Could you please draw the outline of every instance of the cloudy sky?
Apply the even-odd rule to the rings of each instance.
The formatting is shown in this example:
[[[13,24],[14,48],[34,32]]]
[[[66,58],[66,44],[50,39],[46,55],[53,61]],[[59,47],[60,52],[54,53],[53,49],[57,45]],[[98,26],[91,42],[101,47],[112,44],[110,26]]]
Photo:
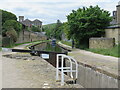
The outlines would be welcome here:
[[[63,22],[67,21],[66,16],[67,15],[73,10],[75,10],[84,6],[87,7],[91,5],[96,6],[94,5],[99,5],[99,7],[101,7],[103,9],[110,11],[111,14],[112,12],[112,11],[116,10],[116,6],[120,0],[0,0],[0,9],[6,10],[11,12],[17,15],[17,17],[21,15],[26,17],[24,18],[27,19],[27,18],[31,20],[38,19],[42,21],[44,23],[42,24],[47,24],[54,23],[58,20],[57,19],[61,20]]]

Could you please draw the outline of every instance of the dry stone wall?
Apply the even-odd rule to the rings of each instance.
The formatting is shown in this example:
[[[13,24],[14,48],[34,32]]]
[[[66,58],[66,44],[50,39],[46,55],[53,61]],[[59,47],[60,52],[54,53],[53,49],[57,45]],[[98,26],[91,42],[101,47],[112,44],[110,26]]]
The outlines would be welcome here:
[[[89,41],[89,48],[112,48],[114,45],[114,39],[112,38],[90,38]]]

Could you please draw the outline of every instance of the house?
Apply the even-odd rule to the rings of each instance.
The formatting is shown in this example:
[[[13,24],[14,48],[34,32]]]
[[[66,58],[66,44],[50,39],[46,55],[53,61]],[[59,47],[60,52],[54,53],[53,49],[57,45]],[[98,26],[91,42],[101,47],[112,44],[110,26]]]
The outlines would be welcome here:
[[[113,11],[113,15],[112,18],[113,18],[112,22],[109,23],[112,25],[120,25],[120,1],[119,1],[117,6],[116,7],[116,11]]]
[[[33,26],[37,26],[37,27],[41,28],[41,32],[42,30],[42,22],[40,20],[36,19],[33,21],[32,21],[28,19],[25,19],[24,21],[24,16],[19,16],[19,22],[20,22],[24,25],[29,27]]]
[[[112,15],[113,19],[111,23],[110,24],[112,25],[110,26],[105,29],[105,32],[106,36],[105,34],[106,38],[114,38],[116,44],[120,44],[120,1],[119,1],[117,6],[116,7],[116,11],[113,11],[113,17]]]

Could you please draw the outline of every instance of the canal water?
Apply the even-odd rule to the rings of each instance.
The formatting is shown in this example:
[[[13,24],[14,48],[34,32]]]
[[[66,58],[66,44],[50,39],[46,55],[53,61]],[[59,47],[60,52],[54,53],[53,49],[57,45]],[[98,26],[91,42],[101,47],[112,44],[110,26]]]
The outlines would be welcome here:
[[[48,42],[47,43],[45,42],[42,43],[34,45],[34,50],[41,51],[53,52],[60,53],[66,53],[68,51],[66,50],[57,44],[56,43]],[[50,58],[50,54],[40,54],[40,56],[44,59],[49,59]]]
[[[34,49],[37,50],[45,51],[49,51],[61,53],[64,53],[66,50],[61,47],[57,44],[55,43],[50,42],[46,43],[43,43],[35,45],[34,44]]]

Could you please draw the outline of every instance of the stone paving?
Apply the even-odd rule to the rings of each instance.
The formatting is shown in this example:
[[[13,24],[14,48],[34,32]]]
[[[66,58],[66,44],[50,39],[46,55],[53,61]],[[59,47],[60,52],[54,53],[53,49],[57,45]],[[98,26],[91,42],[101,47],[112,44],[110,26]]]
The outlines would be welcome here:
[[[77,84],[66,84],[63,86],[60,85],[60,82],[56,82],[55,77],[56,71],[55,67],[54,67],[46,61],[41,58],[37,56],[32,56],[31,58],[30,54],[24,54],[16,53],[18,54],[14,54],[4,55],[2,58],[3,70],[2,68],[3,73],[2,76],[3,74],[2,80],[3,88],[81,88],[83,87]],[[66,76],[67,80],[69,80],[69,77]]]
[[[60,82],[56,82],[55,77],[56,71],[55,67],[54,67],[45,60],[37,56],[30,56],[30,54],[24,53],[15,53],[4,51],[5,52],[0,52],[0,55],[4,55],[0,57],[0,61],[2,62],[2,88],[84,88],[80,85],[76,84],[68,84],[66,82],[64,86],[62,86],[60,84]],[[25,45],[18,46],[19,49],[23,49],[27,44],[23,44]],[[69,79],[69,77],[67,76],[65,76],[67,82]],[[15,48],[17,48],[16,46]]]

